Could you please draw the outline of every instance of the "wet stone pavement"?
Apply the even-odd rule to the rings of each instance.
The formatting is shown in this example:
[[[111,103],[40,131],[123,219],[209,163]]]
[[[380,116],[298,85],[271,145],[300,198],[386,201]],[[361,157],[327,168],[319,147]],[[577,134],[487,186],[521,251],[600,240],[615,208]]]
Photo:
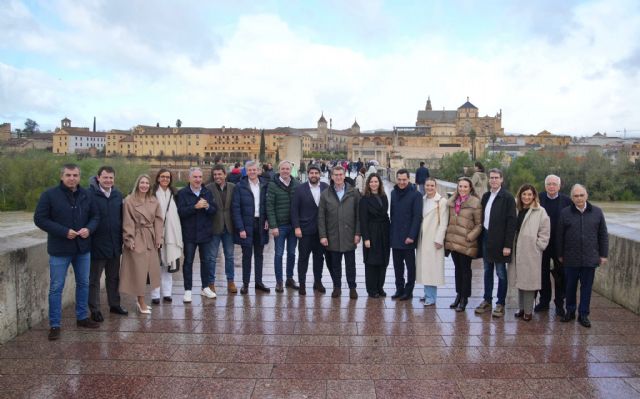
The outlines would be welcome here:
[[[478,316],[472,312],[482,297],[482,272],[480,263],[474,263],[473,294],[466,313],[456,313],[448,307],[454,296],[452,261],[446,259],[446,287],[440,288],[437,306],[426,308],[418,300],[423,288],[418,286],[412,302],[397,302],[388,298],[368,299],[364,287],[364,272],[359,248],[357,275],[359,299],[350,301],[344,281],[343,297],[335,299],[309,290],[305,298],[292,289],[276,295],[272,242],[265,250],[265,283],[272,288],[271,294],[255,293],[252,285],[248,296],[227,295],[221,258],[218,262],[217,299],[204,299],[199,294],[199,273],[195,271],[193,304],[183,304],[181,274],[174,277],[174,303],[155,305],[150,317],[133,312],[124,317],[109,314],[104,295],[102,301],[106,320],[98,330],[77,330],[72,307],[65,310],[61,340],[48,342],[46,321],[0,348],[0,398],[26,397],[45,398],[380,398],[640,398],[640,317],[597,295],[592,300],[592,328],[586,329],[575,323],[560,323],[552,312],[535,315],[531,323],[514,319],[514,301],[510,299],[504,319],[492,319],[489,314]],[[393,267],[388,267],[386,291],[393,294]],[[236,246],[236,281],[241,280],[240,251]],[[134,311],[134,298],[123,296],[123,306]],[[326,287],[332,286],[325,268],[323,282]],[[313,282],[309,272],[307,286]]]

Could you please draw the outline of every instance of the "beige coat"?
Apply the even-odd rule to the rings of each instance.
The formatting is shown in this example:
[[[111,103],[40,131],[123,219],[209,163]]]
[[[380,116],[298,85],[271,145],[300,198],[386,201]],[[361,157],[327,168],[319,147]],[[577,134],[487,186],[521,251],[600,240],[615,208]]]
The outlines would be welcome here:
[[[423,216],[420,234],[418,240],[416,258],[416,282],[420,284],[434,286],[441,286],[445,284],[444,275],[444,246],[436,250],[435,243],[444,245],[444,241],[448,223],[449,211],[446,200],[436,193],[434,199],[428,199],[426,195],[423,198]]]
[[[514,241],[514,246],[515,252],[508,267],[508,280],[511,288],[515,287],[522,290],[532,291],[541,289],[541,269],[542,255],[549,242],[550,234],[550,220],[544,208],[536,204],[535,207],[531,207],[524,219],[521,228]]]
[[[455,195],[446,202],[449,209],[449,220],[445,240],[445,248],[450,251],[454,251],[472,257],[476,257],[478,253],[478,238],[482,231],[482,207],[480,199],[472,195],[461,205],[459,216],[455,212]]]
[[[136,296],[145,296],[147,274],[149,275],[150,283],[152,289],[160,287],[160,265],[157,244],[163,242],[163,222],[162,211],[156,197],[152,196],[142,200],[131,195],[124,200],[123,219],[123,251],[120,272],[120,292]],[[134,250],[130,248],[134,243]]]

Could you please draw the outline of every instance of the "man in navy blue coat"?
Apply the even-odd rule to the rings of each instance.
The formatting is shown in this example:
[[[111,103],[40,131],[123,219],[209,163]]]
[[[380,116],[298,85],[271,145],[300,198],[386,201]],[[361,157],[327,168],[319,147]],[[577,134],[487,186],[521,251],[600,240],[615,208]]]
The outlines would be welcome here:
[[[184,257],[183,274],[185,291],[183,301],[189,304],[192,300],[192,271],[196,248],[198,248],[200,257],[201,295],[210,298],[216,298],[216,293],[209,285],[209,274],[213,264],[211,257],[213,242],[213,216],[216,212],[216,208],[212,193],[202,185],[203,174],[201,169],[197,167],[192,167],[189,173],[189,185],[178,191],[177,196],[177,206],[181,224],[184,247]]]
[[[425,162],[421,160],[420,164],[415,173],[415,183],[417,187],[417,189],[423,196],[424,194],[424,186],[426,182],[427,178],[429,178],[429,171],[427,167],[425,166]]]
[[[101,166],[98,171],[97,175],[90,179],[89,191],[92,195],[100,214],[100,222],[97,229],[92,236],[91,262],[89,296],[89,305],[92,320],[99,322],[104,321],[100,308],[100,283],[102,274],[104,269],[107,297],[111,313],[127,315],[127,311],[121,307],[119,291],[119,272],[123,241],[122,213],[123,197],[119,190],[114,186],[115,180],[115,170],[109,166]]]
[[[240,291],[242,295],[247,295],[251,274],[251,261],[253,252],[255,267],[255,290],[269,293],[270,289],[263,284],[262,279],[263,257],[263,249],[269,239],[266,206],[267,180],[260,179],[258,175],[258,167],[255,161],[248,161],[245,166],[247,171],[247,177],[243,178],[236,186],[233,196],[231,212],[235,229],[234,242],[242,247],[242,263],[243,285]]]
[[[391,202],[390,209],[391,223],[390,230],[395,276],[396,291],[392,299],[408,300],[412,297],[416,276],[416,256],[415,252],[417,240],[422,220],[422,208],[423,204],[422,197],[409,180],[409,173],[407,169],[399,169],[396,174],[396,185],[391,193]],[[404,271],[406,265],[407,277],[405,284]]]
[[[565,208],[560,212],[560,217],[557,228],[556,247],[559,260],[564,264],[566,303],[566,312],[561,321],[568,322],[575,319],[577,286],[580,282],[580,301],[578,309],[578,321],[583,327],[591,328],[591,322],[588,317],[590,310],[590,301],[596,268],[607,263],[608,251],[608,233],[605,219],[602,210],[588,201],[588,194],[586,188],[579,184],[575,184],[571,191],[571,199],[574,204]]]
[[[321,192],[328,188],[328,184],[320,181],[320,168],[315,164],[308,167],[307,173],[308,177],[308,182],[304,184],[300,184],[295,190],[291,206],[291,221],[295,234],[299,241],[298,250],[299,254],[298,263],[299,291],[299,295],[306,295],[306,276],[310,254],[313,253],[313,268],[314,280],[313,289],[323,293],[327,292],[321,281],[322,277],[323,260],[325,253],[324,249],[320,243],[320,239],[318,229],[318,208]]]
[[[50,268],[49,313],[50,332],[48,336],[49,340],[56,340],[60,338],[62,303],[62,295],[69,263],[73,266],[76,285],[76,309],[77,327],[96,328],[100,325],[89,318],[88,305],[90,262],[91,236],[96,230],[100,221],[99,213],[91,195],[86,190],[79,186],[80,178],[80,168],[75,164],[65,164],[61,171],[60,185],[47,190],[41,195],[34,214],[34,224],[48,234],[47,246]]]

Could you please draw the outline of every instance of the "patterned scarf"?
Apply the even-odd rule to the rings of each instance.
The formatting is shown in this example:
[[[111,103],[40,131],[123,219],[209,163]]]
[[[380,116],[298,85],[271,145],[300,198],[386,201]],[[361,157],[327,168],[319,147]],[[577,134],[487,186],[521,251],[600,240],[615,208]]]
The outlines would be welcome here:
[[[455,201],[455,211],[456,215],[459,215],[462,203],[464,203],[469,197],[469,195],[464,196],[460,195],[459,194]]]

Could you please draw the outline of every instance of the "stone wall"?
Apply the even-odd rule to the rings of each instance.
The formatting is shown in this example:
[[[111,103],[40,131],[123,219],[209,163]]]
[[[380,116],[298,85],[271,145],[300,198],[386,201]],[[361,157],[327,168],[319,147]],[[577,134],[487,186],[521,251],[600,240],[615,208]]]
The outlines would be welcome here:
[[[46,238],[42,232],[34,231],[26,235],[14,236],[0,241],[0,344],[4,343],[48,318],[48,304],[49,274],[48,257],[46,249]],[[70,266],[63,295],[63,307],[75,303],[75,280]]]
[[[623,226],[612,224],[609,227],[609,254],[608,263],[604,266],[597,268],[594,283],[594,290],[604,296],[639,315],[640,313],[640,242],[637,238],[637,231]]]

